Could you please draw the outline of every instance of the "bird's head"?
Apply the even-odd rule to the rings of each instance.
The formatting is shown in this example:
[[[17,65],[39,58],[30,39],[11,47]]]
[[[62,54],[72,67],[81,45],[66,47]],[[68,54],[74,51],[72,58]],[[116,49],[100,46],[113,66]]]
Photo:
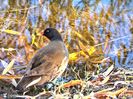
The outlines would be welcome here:
[[[54,40],[58,40],[62,41],[62,38],[60,34],[56,29],[52,28],[47,28],[45,31],[44,29],[43,36],[46,36],[49,40],[54,41]]]

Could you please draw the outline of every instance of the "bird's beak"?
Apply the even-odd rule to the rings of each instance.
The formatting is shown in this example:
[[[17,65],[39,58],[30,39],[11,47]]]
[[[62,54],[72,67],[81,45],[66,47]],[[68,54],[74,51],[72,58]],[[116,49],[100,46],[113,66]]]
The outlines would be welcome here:
[[[37,36],[43,36],[43,32],[39,32],[38,34],[37,32]]]
[[[44,34],[44,31],[41,31],[40,34],[40,36],[42,36],[47,40],[45,41],[49,41],[49,40],[46,36],[42,35]]]
[[[41,31],[40,35],[43,36],[44,31]]]

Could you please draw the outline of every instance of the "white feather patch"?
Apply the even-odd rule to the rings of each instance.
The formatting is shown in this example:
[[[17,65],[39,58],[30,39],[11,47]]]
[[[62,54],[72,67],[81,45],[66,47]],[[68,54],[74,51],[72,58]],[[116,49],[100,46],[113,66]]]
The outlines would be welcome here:
[[[11,82],[16,88],[17,84],[17,83],[15,79],[10,80],[13,82]]]
[[[25,87],[27,88],[37,83],[41,80],[41,77],[38,78],[34,80]]]
[[[59,74],[57,78],[60,76],[61,76],[61,75],[65,70],[67,66],[68,62],[68,57],[65,57],[62,62],[60,67],[59,68],[58,73],[59,71]]]

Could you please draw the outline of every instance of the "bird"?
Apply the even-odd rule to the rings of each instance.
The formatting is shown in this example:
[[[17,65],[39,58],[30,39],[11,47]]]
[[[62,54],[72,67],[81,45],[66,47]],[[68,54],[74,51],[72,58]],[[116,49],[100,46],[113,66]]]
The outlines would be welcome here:
[[[17,90],[24,90],[34,85],[43,85],[43,84],[51,81],[59,77],[60,77],[67,67],[69,59],[69,53],[67,48],[64,43],[60,33],[59,33],[57,29],[53,28],[49,27],[51,28],[46,28],[42,34],[43,36],[47,37],[50,41],[47,45],[38,50],[32,58],[29,63],[28,63],[26,72],[22,78],[21,78],[16,87]]]

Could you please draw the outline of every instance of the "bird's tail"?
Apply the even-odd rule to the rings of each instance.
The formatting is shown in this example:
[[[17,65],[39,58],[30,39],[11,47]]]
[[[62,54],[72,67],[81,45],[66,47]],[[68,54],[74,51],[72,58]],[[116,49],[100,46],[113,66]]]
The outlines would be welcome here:
[[[23,92],[24,90],[25,92],[25,88],[26,89],[28,84],[32,82],[33,80],[39,78],[37,77],[24,77],[26,76],[22,77],[23,78],[19,80],[21,81],[19,81],[17,87],[16,85],[16,89]]]

